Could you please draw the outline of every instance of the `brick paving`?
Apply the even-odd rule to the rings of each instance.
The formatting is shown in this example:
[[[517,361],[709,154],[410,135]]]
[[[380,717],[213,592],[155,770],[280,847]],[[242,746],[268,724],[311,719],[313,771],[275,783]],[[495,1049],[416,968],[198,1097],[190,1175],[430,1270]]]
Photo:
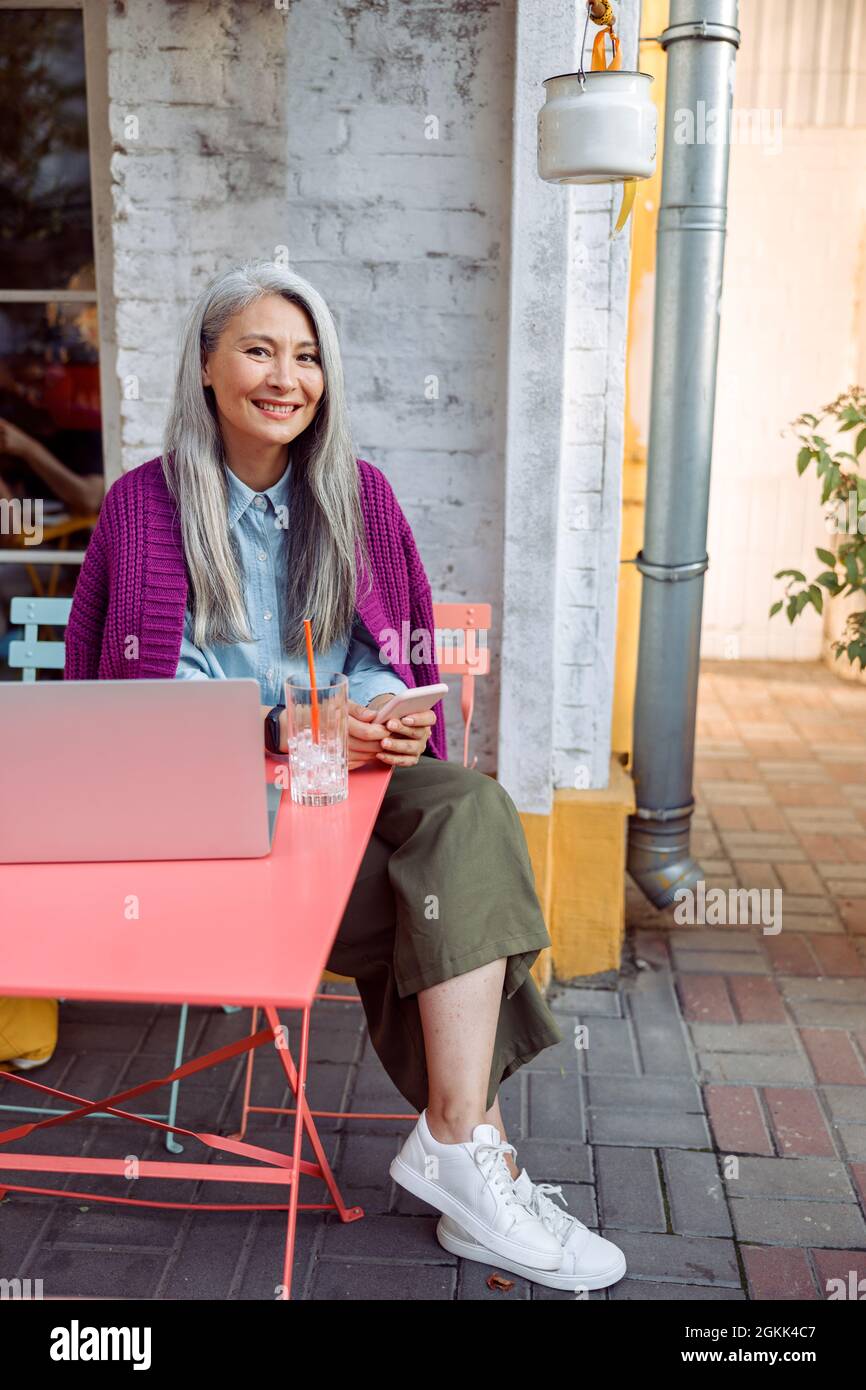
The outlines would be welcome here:
[[[700,681],[692,847],[710,888],[781,889],[784,926],[775,936],[744,922],[688,926],[651,907],[629,879],[627,887],[628,934],[621,972],[554,989],[549,998],[566,1038],[504,1083],[500,1097],[509,1137],[535,1181],[561,1183],[571,1212],[626,1251],[628,1276],[591,1300],[813,1300],[826,1298],[828,1280],[866,1279],[866,690],[843,683],[820,665],[705,662]],[[0,1277],[42,1278],[45,1295],[102,1298],[271,1300],[278,1282],[285,1220],[283,1213],[183,1213],[87,1203],[86,1193],[106,1190],[102,1179],[46,1180],[85,1195],[71,1200],[9,1194],[0,1205]],[[556,1299],[572,1297],[516,1278],[507,1293],[487,1288],[491,1267],[460,1261],[436,1244],[435,1213],[391,1182],[387,1168],[411,1122],[319,1121],[325,1147],[349,1203],[364,1206],[365,1219],[344,1226],[331,1214],[300,1214],[293,1295],[296,1299]],[[58,1052],[33,1078],[96,1097],[156,1073],[168,1063],[177,1016],[174,1008],[64,1003]],[[372,1051],[359,1005],[328,1002],[313,1011],[314,1056],[307,1093],[315,1109],[408,1110]],[[183,1083],[179,1119],[185,1125],[230,1134],[239,1122],[243,1060]],[[46,1132],[26,1147],[165,1158],[158,1134],[100,1118]],[[192,1056],[240,1035],[249,1016],[192,1009],[187,1051]],[[230,1185],[140,1181],[111,1188],[122,1195],[180,1200],[237,1201]],[[275,1057],[263,1052],[256,1064],[253,1101],[265,1105],[290,1104]],[[247,1138],[275,1148],[290,1145],[286,1118],[254,1115]],[[179,1160],[225,1161],[191,1141]],[[323,1200],[323,1184],[303,1178],[301,1201]],[[242,1198],[274,1201],[273,1188],[247,1188]],[[287,1013],[293,1049],[297,1047],[297,1015]],[[0,1088],[0,1104],[19,1099],[10,1085]]]
[[[776,935],[744,919],[692,926],[677,921],[674,910],[654,911],[630,881],[627,894],[630,944],[659,982],[675,991],[709,1136],[708,1153],[687,1155],[711,1160],[706,1192],[727,1224],[715,1237],[736,1251],[739,1296],[751,1299],[826,1299],[828,1280],[866,1273],[866,687],[842,682],[821,664],[702,662],[699,691],[692,849],[702,865],[707,889],[780,889],[783,927]],[[692,1234],[678,1220],[678,1176],[656,1146],[663,1171],[670,1172],[668,1234]],[[631,1297],[665,1297],[637,1287],[643,1273],[630,1262]],[[618,996],[628,998],[629,986],[620,979]]]

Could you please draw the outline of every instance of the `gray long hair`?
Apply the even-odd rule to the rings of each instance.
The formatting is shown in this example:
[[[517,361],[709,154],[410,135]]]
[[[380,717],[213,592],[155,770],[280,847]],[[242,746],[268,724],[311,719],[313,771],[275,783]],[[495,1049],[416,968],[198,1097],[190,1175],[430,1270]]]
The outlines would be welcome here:
[[[324,393],[312,423],[290,445],[287,545],[288,581],[282,637],[285,652],[300,656],[304,650],[303,618],[311,618],[315,649],[327,650],[334,641],[348,639],[355,610],[357,573],[356,543],[365,565],[369,561],[361,509],[358,472],[349,428],[337,327],[323,298],[307,280],[274,262],[252,261],[222,272],[198,295],[184,327],[174,394],[165,434],[161,467],[178,507],[188,576],[196,646],[254,640],[248,626],[243,575],[237,545],[228,527],[228,485],[223,441],[218,424],[213,389],[201,383],[202,353],[213,351],[229,319],[262,295],[277,294],[305,309],[315,327],[324,377]]]

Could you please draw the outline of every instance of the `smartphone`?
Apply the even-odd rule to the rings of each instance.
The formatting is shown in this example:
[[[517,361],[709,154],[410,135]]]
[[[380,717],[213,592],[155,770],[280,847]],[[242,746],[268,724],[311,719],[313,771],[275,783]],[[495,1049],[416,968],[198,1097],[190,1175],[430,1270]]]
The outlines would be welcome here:
[[[393,698],[375,711],[375,723],[383,723],[392,718],[401,718],[407,714],[430,710],[448,691],[447,683],[439,683],[409,690],[405,693],[395,694]]]

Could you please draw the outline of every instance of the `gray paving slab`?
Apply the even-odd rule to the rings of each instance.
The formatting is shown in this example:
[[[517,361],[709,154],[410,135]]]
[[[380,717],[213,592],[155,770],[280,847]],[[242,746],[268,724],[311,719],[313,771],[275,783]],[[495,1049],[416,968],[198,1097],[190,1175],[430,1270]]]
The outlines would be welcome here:
[[[556,987],[549,1001],[565,1037],[503,1083],[499,1097],[507,1136],[534,1182],[561,1185],[568,1212],[621,1247],[629,1260],[626,1279],[586,1300],[742,1301],[750,1297],[737,1247],[862,1249],[866,1235],[851,1163],[866,1158],[866,1086],[817,1083],[797,1027],[839,1028],[853,1039],[863,1024],[864,978],[772,974],[791,1012],[791,1023],[700,1024],[682,1020],[676,976],[771,974],[774,961],[755,929],[644,929],[633,931],[624,960],[639,958],[646,968],[625,967],[613,984]],[[358,1005],[322,1004],[314,1010],[307,1098],[313,1110],[350,1110],[353,1119],[320,1118],[321,1141],[348,1204],[364,1207],[364,1219],[343,1224],[333,1212],[299,1212],[293,1300],[575,1301],[574,1296],[513,1275],[504,1288],[488,1282],[497,1265],[459,1260],[441,1247],[434,1236],[438,1213],[390,1180],[389,1163],[413,1125],[412,1108],[383,1071]],[[0,1267],[7,1277],[42,1277],[47,1292],[84,1297],[181,1300],[274,1300],[280,1291],[286,1212],[184,1212],[97,1203],[105,1178],[59,1175],[50,1185],[83,1195],[68,1199],[11,1193],[0,1202]],[[33,1079],[96,1098],[170,1067],[178,1017],[177,1009],[70,1001],[64,1006],[58,1051]],[[714,1083],[803,1088],[816,1096],[839,1147],[839,1157],[739,1157],[736,1175],[723,1170],[708,1123],[702,1086]],[[184,1137],[184,1154],[169,1159],[159,1130],[104,1118],[32,1132],[25,1146],[32,1151],[206,1162],[216,1169],[238,1159]],[[177,1123],[226,1136],[240,1121],[245,1058],[183,1083]],[[151,1201],[275,1201],[275,1187],[224,1182],[187,1182],[178,1177],[119,1182],[111,1190]],[[195,1055],[248,1032],[251,1014],[191,1008],[185,1055]],[[259,1105],[284,1108],[294,1104],[277,1054],[263,1048],[254,1066],[252,1100]],[[251,1113],[246,1141],[284,1154],[291,1151],[293,1118]],[[300,1185],[301,1202],[327,1202],[325,1185],[305,1175]],[[281,1011],[295,1059],[299,1040],[298,1011]],[[168,1102],[165,1089],[133,1107],[159,1111]],[[365,1111],[395,1111],[398,1122],[359,1117]],[[0,1084],[0,1103],[19,1099],[19,1088]],[[0,1127],[14,1120],[0,1111]]]

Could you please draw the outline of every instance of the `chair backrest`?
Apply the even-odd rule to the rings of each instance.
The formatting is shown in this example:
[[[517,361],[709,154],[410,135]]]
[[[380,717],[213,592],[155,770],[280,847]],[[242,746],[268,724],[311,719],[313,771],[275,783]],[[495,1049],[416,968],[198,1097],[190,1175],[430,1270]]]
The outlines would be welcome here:
[[[37,670],[63,670],[65,662],[65,644],[61,641],[38,641],[38,627],[48,625],[64,628],[68,622],[72,598],[43,598],[26,596],[12,598],[10,609],[10,623],[24,625],[24,639],[10,642],[8,662],[11,668],[21,668],[23,681],[35,682]]]
[[[490,666],[487,636],[491,623],[492,605],[485,603],[433,603],[433,610],[436,633],[437,664],[441,673],[476,676],[489,674]]]
[[[474,702],[474,678],[490,672],[490,656],[486,638],[493,618],[489,603],[433,603],[433,610],[436,633],[437,664],[441,674],[462,675],[461,708],[464,724],[464,765],[468,765],[468,742]],[[9,667],[22,669],[23,681],[36,681],[36,670],[63,669],[65,662],[65,644],[61,641],[38,641],[38,627],[48,625],[60,627],[67,625],[72,598],[42,598],[14,597],[11,602],[10,619],[12,623],[24,624],[24,639],[10,642]]]
[[[490,674],[490,656],[486,638],[493,619],[491,605],[487,603],[433,603],[433,610],[436,633],[437,664],[441,674],[458,674],[462,675],[461,690],[461,709],[464,725],[464,766],[469,766],[469,736],[474,703],[474,677]],[[477,756],[470,765],[475,766]]]

